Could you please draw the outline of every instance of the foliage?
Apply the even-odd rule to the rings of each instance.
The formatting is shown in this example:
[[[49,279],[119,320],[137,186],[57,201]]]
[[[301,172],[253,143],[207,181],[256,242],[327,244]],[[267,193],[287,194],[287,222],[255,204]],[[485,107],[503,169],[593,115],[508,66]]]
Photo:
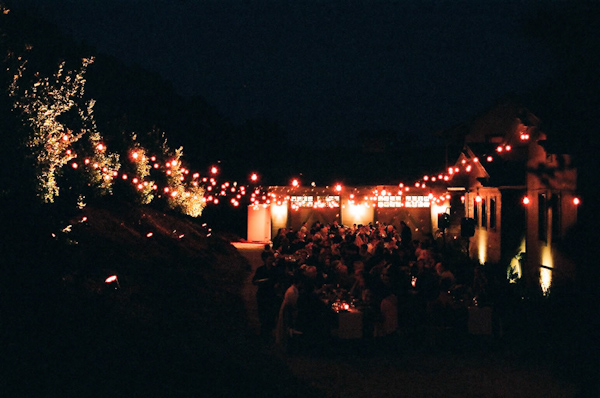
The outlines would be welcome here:
[[[37,193],[44,203],[53,203],[60,194],[60,181],[71,176],[70,187],[77,186],[80,192],[73,192],[78,208],[85,205],[83,199],[90,190],[92,194],[112,194],[115,179],[121,174],[124,181],[130,178],[123,172],[119,154],[108,151],[94,117],[94,106],[96,102],[92,99],[84,99],[85,75],[89,65],[93,63],[94,58],[83,58],[80,70],[66,70],[64,61],[59,64],[58,71],[50,78],[40,78],[36,72],[31,87],[23,89],[26,62],[19,58],[10,89],[10,94],[14,102],[14,108],[20,112],[25,123],[30,129],[30,134],[26,141],[29,156],[35,163]],[[159,157],[167,159],[164,179],[168,206],[192,217],[200,216],[205,206],[204,189],[195,181],[185,181],[190,171],[182,166],[183,147],[178,149],[172,154],[164,139]],[[153,169],[159,169],[161,160],[149,154],[147,149],[138,141],[136,135],[132,133],[128,149],[134,175],[131,179],[134,189],[136,202],[149,205],[157,196],[155,192],[158,187],[152,177]],[[84,182],[75,183],[73,179],[81,178],[81,174],[85,175]],[[81,169],[82,173],[74,176],[71,169]]]
[[[19,65],[10,88],[10,94],[14,101],[14,108],[20,112],[24,121],[31,129],[31,133],[26,142],[30,157],[34,160],[34,164],[37,171],[37,191],[43,202],[52,203],[60,192],[59,178],[64,172],[63,168],[78,156],[75,147],[84,136],[88,135],[88,142],[92,149],[86,150],[93,155],[89,161],[94,167],[88,169],[87,175],[91,184],[97,187],[104,192],[110,192],[113,178],[112,173],[119,168],[118,155],[107,152],[97,128],[93,113],[94,101],[83,99],[86,84],[85,74],[89,65],[93,63],[94,58],[83,58],[80,70],[66,70],[64,61],[60,63],[57,72],[51,77],[39,78],[38,74],[34,75],[35,80],[30,88],[21,89],[21,82],[24,78],[26,62],[22,61]],[[72,163],[73,168],[79,167],[78,163]]]
[[[142,204],[149,204],[154,199],[153,188],[155,186],[154,181],[148,180],[147,179],[150,175],[152,168],[150,161],[150,157],[147,153],[146,149],[138,142],[135,133],[132,136],[132,144],[129,153],[134,165],[137,182],[135,185],[138,193],[137,196],[138,201]]]
[[[168,188],[168,202],[170,207],[178,210],[187,215],[194,217],[200,216],[206,204],[204,197],[204,188],[200,187],[195,180],[190,184],[184,184],[185,176],[190,171],[182,167],[181,158],[183,154],[183,148],[179,147],[174,153],[172,160],[167,163],[168,170],[166,171]],[[165,144],[165,152],[168,153],[168,148]]]

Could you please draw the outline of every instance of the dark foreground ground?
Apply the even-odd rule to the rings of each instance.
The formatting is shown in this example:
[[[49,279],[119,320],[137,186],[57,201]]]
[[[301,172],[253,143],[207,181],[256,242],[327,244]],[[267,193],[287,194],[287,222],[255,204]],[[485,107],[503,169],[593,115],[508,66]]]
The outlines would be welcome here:
[[[235,248],[225,240],[209,236],[195,225],[149,209],[114,209],[110,211],[89,209],[74,222],[71,233],[47,244],[32,246],[16,239],[9,244],[24,250],[14,250],[4,255],[4,271],[0,283],[0,396],[5,397],[346,397],[550,397],[591,396],[589,384],[598,361],[581,355],[580,344],[589,340],[558,339],[547,334],[526,335],[535,327],[524,328],[521,338],[495,340],[442,336],[433,345],[407,333],[392,345],[365,348],[359,345],[332,343],[320,349],[287,355],[257,340],[252,286],[247,283],[256,261],[257,249]],[[104,283],[105,277],[117,274],[120,286]],[[573,346],[573,358],[564,355],[570,350],[556,347],[556,342]]]
[[[270,350],[284,362],[295,376],[328,397],[567,397],[597,397],[598,387],[594,377],[597,367],[597,357],[581,356],[582,344],[591,344],[590,340],[582,336],[584,328],[579,325],[579,332],[558,336],[547,331],[552,321],[533,313],[524,314],[520,329],[514,328],[502,336],[478,336],[457,332],[440,332],[426,337],[422,331],[404,329],[397,339],[380,344],[361,341],[333,341],[328,345],[319,349],[300,347],[295,353],[283,355],[275,347]],[[252,248],[246,245],[237,245],[240,251],[255,268],[259,263],[259,247]],[[253,289],[246,289],[247,311],[253,319],[256,309],[249,294]],[[577,316],[572,313],[558,322],[569,322]]]

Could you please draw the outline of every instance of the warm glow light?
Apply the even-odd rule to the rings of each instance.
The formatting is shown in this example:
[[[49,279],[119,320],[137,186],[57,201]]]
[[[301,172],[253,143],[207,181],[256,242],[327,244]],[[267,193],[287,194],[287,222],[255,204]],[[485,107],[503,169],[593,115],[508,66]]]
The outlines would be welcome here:
[[[525,205],[529,205],[530,203],[530,198],[527,196],[525,196],[524,198],[523,196],[522,203]]]
[[[466,168],[466,169],[467,172],[471,172],[472,168],[471,164],[470,166],[469,164]]]
[[[136,152],[133,152],[131,155],[134,160],[137,160],[139,156],[140,155]]]
[[[574,197],[576,198],[573,198],[573,204],[577,206],[581,203],[581,201],[578,197]]]
[[[475,201],[479,203],[480,201],[481,203],[482,199],[480,195],[477,195],[475,199]]]
[[[105,148],[103,144],[101,143],[97,145],[97,149],[100,151],[103,151]]]
[[[342,186],[341,184],[337,184],[335,187],[335,189],[337,192],[341,192],[342,190]]]
[[[294,187],[298,187],[299,185],[299,181],[297,179],[293,179],[295,180],[292,180],[292,186]]]
[[[73,169],[77,169],[78,168],[78,164],[74,162],[73,164],[72,162],[72,165]]]
[[[550,291],[552,283],[552,269],[544,267],[540,267],[540,271],[539,280],[540,287],[544,296],[548,296],[550,293]]]
[[[153,236],[153,233],[152,232],[148,232],[146,235],[147,238],[149,238]]]
[[[500,153],[503,151],[503,147],[502,146],[498,146],[496,149],[497,152]]]
[[[511,151],[512,148],[511,145],[506,145],[505,147],[506,151]]]
[[[430,176],[427,175],[423,176],[423,180],[426,181],[430,180],[429,179],[429,177]]]
[[[480,162],[479,161],[478,157],[474,157],[476,158],[473,158],[473,162],[478,163],[476,162]]]
[[[218,172],[218,168],[216,166],[212,166],[210,172],[213,174],[217,174]]]
[[[117,275],[112,275],[105,279],[105,283],[111,283],[117,280]]]
[[[258,175],[255,173],[253,173],[250,177],[251,181],[256,182],[258,179]]]
[[[492,162],[493,161],[493,157],[491,156],[487,156],[487,162]]]

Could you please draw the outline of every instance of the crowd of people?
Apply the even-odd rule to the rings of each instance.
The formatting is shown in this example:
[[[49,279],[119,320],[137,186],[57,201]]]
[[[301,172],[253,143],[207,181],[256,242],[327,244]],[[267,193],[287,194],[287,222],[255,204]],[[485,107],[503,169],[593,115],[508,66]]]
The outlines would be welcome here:
[[[434,323],[448,325],[455,321],[456,303],[475,296],[484,297],[486,284],[482,273],[475,273],[479,279],[476,283],[459,281],[444,260],[443,255],[432,238],[413,240],[411,228],[403,220],[398,226],[382,223],[363,225],[344,226],[335,221],[330,224],[315,223],[309,226],[305,224],[297,230],[281,228],[270,244],[266,244],[262,256],[263,264],[254,273],[253,282],[257,287],[258,312],[262,337],[269,342],[273,341],[284,348],[296,337],[303,336],[305,340],[318,343],[326,340],[336,325],[335,311],[331,308],[332,301],[343,301],[363,313],[363,338],[381,342],[396,337],[400,328],[430,326]]]

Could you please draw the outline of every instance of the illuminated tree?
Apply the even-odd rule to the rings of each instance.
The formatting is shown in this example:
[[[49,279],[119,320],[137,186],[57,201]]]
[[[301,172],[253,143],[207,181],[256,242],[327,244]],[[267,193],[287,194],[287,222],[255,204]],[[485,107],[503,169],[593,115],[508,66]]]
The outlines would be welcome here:
[[[78,156],[73,146],[86,134],[93,150],[92,156],[88,159],[92,166],[88,173],[90,184],[109,192],[112,182],[112,173],[119,168],[118,155],[107,153],[95,123],[93,111],[94,100],[83,100],[85,84],[85,74],[89,65],[93,62],[93,58],[84,58],[80,69],[76,71],[65,70],[65,62],[60,63],[58,70],[52,78],[41,78],[34,82],[32,86],[20,93],[19,84],[23,78],[26,62],[20,63],[9,92],[14,99],[14,107],[21,112],[26,123],[32,130],[26,144],[34,160],[37,171],[37,192],[44,202],[53,202],[60,192],[59,179],[65,166]],[[79,127],[75,131],[66,126],[64,119],[68,119],[67,115],[74,117]],[[73,162],[72,167],[79,167],[79,163]]]
[[[183,154],[183,148],[181,147],[175,151],[174,155],[167,164],[167,183],[166,194],[168,194],[168,203],[171,208],[177,209],[188,216],[196,217],[200,216],[206,204],[204,197],[204,188],[199,186],[193,182],[185,184],[186,170],[189,174],[189,171],[182,167],[181,158]]]
[[[132,144],[129,150],[130,157],[134,165],[136,182],[134,183],[137,190],[139,203],[148,204],[154,199],[153,189],[155,182],[148,179],[152,168],[151,160],[146,151],[137,140],[136,134],[132,134]]]
[[[94,100],[90,100],[85,108],[79,108],[79,117],[83,123],[82,132],[87,135],[87,147],[81,150],[90,154],[84,160],[84,164],[87,163],[85,171],[89,184],[101,194],[111,194],[115,175],[120,169],[119,155],[108,151],[101,135],[98,131],[93,112]]]

